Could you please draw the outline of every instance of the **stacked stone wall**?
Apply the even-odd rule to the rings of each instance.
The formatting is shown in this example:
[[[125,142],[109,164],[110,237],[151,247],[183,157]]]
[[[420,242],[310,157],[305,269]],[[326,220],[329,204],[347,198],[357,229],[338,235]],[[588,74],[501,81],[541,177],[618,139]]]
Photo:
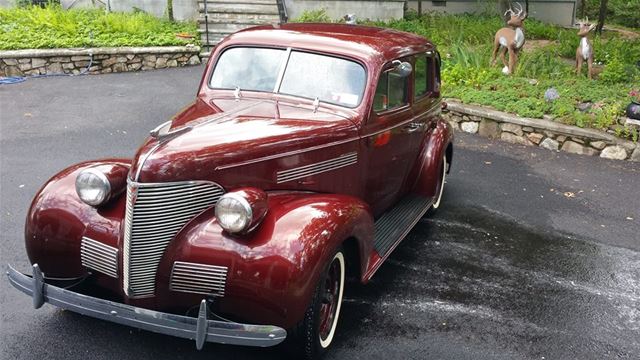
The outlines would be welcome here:
[[[448,101],[448,109],[444,111],[443,115],[456,130],[523,145],[532,146],[538,146],[546,149],[618,160],[640,161],[640,146],[635,142],[620,138],[606,132],[563,124],[549,120],[524,118],[479,106],[463,104],[453,101]]]
[[[179,47],[130,47],[108,48],[66,49],[47,49],[4,51],[0,51],[0,76],[29,76],[65,74],[69,75],[114,73],[178,67],[201,64],[200,48],[195,46]]]

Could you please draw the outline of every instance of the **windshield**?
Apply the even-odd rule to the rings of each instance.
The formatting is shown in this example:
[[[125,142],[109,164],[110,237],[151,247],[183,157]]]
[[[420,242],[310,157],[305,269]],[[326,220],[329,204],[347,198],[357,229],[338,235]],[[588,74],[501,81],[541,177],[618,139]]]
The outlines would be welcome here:
[[[283,49],[236,47],[223,52],[216,64],[210,83],[213,88],[231,89],[240,88],[240,90],[273,92],[313,99],[348,107],[355,107],[360,104],[366,81],[366,73],[364,67],[357,62],[331,56],[297,51],[288,52]]]

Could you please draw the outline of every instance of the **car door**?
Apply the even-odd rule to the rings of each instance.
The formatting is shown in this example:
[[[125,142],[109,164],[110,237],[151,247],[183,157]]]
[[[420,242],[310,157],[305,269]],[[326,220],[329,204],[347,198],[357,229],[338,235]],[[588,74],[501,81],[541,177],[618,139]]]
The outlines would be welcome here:
[[[416,159],[417,154],[412,149],[412,134],[417,130],[413,120],[413,110],[410,103],[411,95],[411,76],[400,76],[394,70],[394,65],[390,62],[379,75],[371,112],[361,131],[361,145],[366,158],[365,171],[365,198],[372,208],[375,218],[391,206],[406,192],[405,183],[406,176]],[[406,61],[411,59],[407,58],[398,60]]]

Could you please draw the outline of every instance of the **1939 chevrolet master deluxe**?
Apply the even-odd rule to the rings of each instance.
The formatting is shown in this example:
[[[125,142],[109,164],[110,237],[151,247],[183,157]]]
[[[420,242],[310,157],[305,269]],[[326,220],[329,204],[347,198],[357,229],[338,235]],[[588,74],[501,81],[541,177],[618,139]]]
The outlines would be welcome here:
[[[441,119],[440,58],[435,46],[420,36],[391,30],[349,25],[290,24],[255,27],[229,36],[216,47],[205,70],[195,102],[167,122],[154,129],[132,159],[109,159],[84,162],[67,168],[50,179],[34,198],[26,222],[26,249],[33,268],[31,277],[9,267],[8,278],[17,289],[31,296],[36,309],[45,302],[83,314],[148,330],[195,340],[199,349],[207,342],[269,347],[287,340],[299,357],[312,358],[323,354],[334,338],[347,274],[366,283],[415,224],[430,209],[438,208],[452,157],[452,129]]]

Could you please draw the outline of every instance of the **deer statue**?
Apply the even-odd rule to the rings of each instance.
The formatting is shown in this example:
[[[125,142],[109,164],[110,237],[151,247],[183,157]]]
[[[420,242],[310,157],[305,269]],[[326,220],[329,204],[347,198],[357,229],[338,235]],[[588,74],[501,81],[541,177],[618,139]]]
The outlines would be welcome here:
[[[587,17],[586,21],[582,21],[578,22],[579,28],[578,35],[581,39],[578,47],[576,51],[576,71],[578,75],[581,73],[582,66],[584,61],[587,61],[588,71],[588,78],[592,80],[592,66],[594,57],[593,53],[593,49],[591,43],[588,38],[588,33],[595,28],[595,24],[590,24]]]
[[[502,28],[496,32],[494,43],[494,47],[491,61],[492,67],[496,62],[496,58],[499,53],[504,66],[502,72],[505,74],[512,74],[515,69],[518,57],[518,53],[525,43],[525,37],[523,29],[523,22],[527,16],[521,4],[517,3],[516,4],[518,8],[515,12],[511,7],[506,11],[504,15],[510,14],[510,18],[507,23],[508,27]],[[506,61],[505,54],[508,50],[509,56],[509,62]]]

